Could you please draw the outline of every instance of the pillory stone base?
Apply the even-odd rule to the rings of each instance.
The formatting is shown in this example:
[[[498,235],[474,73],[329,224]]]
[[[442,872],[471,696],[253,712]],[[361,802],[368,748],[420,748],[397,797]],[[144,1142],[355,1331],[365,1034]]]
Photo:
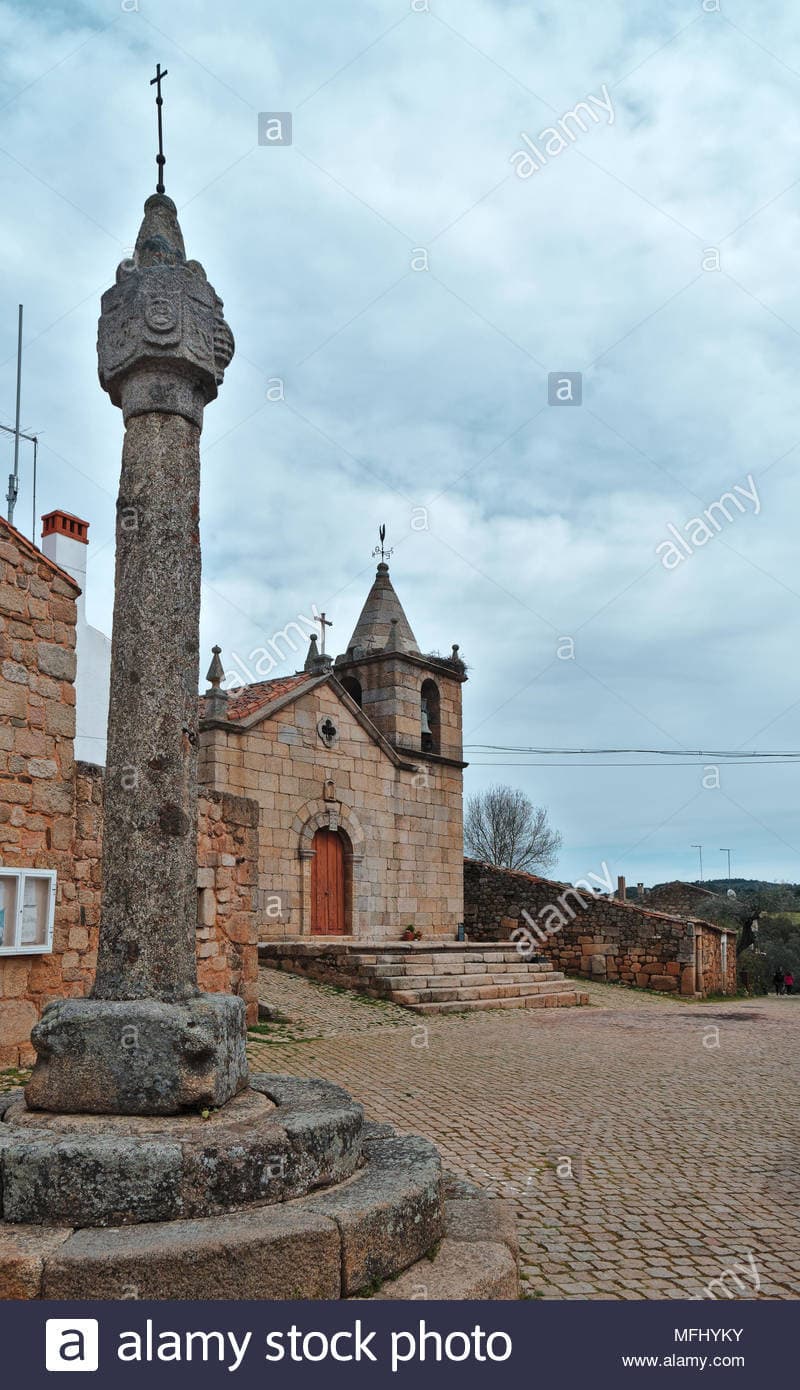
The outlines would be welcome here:
[[[248,1071],[245,1043],[245,1007],[243,999],[225,994],[202,994],[179,1004],[152,999],[126,1000],[66,999],[49,1004],[31,1034],[38,1060],[25,1092],[30,1109],[75,1113],[118,1115],[166,1115],[223,1105],[247,1085]]]

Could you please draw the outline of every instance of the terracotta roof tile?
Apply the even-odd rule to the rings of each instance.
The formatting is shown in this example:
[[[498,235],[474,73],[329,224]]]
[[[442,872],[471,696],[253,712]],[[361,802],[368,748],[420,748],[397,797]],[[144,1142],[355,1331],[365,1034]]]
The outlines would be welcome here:
[[[240,720],[290,693],[303,684],[308,683],[310,678],[308,673],[302,672],[294,675],[256,682],[243,687],[229,697],[227,704],[226,717],[232,720]],[[200,696],[200,717],[203,718],[205,713],[205,698]]]

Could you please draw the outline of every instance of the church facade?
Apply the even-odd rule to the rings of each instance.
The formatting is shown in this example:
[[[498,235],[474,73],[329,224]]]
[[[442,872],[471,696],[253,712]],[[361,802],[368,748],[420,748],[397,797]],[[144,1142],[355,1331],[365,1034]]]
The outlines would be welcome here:
[[[409,925],[428,937],[454,938],[463,916],[462,731],[461,695],[467,672],[455,646],[449,657],[422,654],[382,561],[345,653],[334,660],[319,652],[313,636],[304,670],[292,676],[259,682],[227,694],[221,687],[224,673],[217,648],[209,675],[211,685],[200,706],[200,780],[207,789],[251,798],[259,803],[258,913],[262,940],[332,937],[379,941],[396,940]]]

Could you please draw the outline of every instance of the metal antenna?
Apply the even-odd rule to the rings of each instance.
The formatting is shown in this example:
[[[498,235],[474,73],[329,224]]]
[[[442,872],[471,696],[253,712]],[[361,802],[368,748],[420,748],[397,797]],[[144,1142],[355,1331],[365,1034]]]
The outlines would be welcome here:
[[[165,158],[163,151],[162,111],[163,99],[161,92],[161,83],[164,77],[168,74],[167,70],[162,71],[158,62],[155,76],[149,84],[157,86],[157,95],[156,99],[157,109],[159,150],[156,160],[158,167],[158,179],[155,191],[160,194],[165,194],[164,174]]]
[[[19,304],[18,319],[17,380],[16,385],[16,399],[14,459],[13,472],[9,476],[9,480],[7,496],[8,508],[8,522],[13,524],[14,513],[18,492],[19,441],[20,437],[21,364],[22,344],[23,307]]]

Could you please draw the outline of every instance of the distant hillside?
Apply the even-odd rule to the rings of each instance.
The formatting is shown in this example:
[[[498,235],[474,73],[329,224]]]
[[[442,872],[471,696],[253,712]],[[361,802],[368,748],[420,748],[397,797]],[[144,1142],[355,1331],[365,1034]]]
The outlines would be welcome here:
[[[800,885],[764,880],[737,878],[730,879],[724,878],[707,880],[701,885],[698,880],[693,881],[697,886],[701,886],[713,892],[723,895],[727,892],[728,888],[733,888],[737,895],[741,892],[755,892],[770,889],[783,889],[792,893],[800,898]]]
[[[682,880],[692,885],[724,897],[730,887],[736,892],[737,896],[770,890],[781,889],[790,893],[800,901],[800,884],[779,883],[774,881],[741,878],[706,879],[702,884],[699,880]],[[637,887],[629,884],[627,888],[627,897],[629,901],[636,901],[638,897]],[[659,883],[645,889],[645,900],[649,892],[666,887],[665,883]]]

